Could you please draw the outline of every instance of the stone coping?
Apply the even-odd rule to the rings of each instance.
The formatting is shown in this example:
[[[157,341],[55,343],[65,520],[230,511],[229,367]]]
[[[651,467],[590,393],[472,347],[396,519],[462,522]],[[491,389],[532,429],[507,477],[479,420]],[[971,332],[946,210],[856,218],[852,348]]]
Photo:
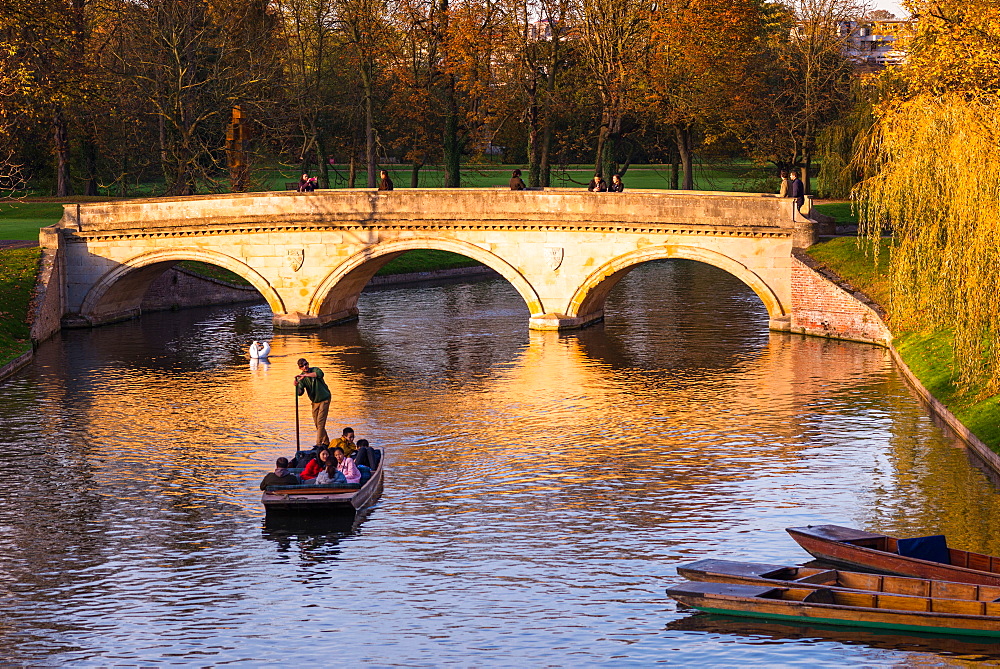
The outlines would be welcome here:
[[[411,189],[390,192],[357,189],[316,191],[308,194],[277,192],[193,196],[188,198],[156,198],[98,203],[65,205],[59,227],[87,235],[113,231],[154,233],[166,229],[210,229],[222,226],[270,229],[318,226],[406,227],[431,225],[448,227],[487,226],[533,227],[562,226],[582,227],[621,226],[678,226],[695,228],[752,229],[790,233],[811,222],[795,212],[794,201],[769,194],[639,190],[613,194],[596,194],[578,189],[554,189],[540,192],[487,189]]]
[[[0,383],[12,376],[21,369],[29,364],[34,356],[33,350],[29,350],[14,360],[0,367]]]

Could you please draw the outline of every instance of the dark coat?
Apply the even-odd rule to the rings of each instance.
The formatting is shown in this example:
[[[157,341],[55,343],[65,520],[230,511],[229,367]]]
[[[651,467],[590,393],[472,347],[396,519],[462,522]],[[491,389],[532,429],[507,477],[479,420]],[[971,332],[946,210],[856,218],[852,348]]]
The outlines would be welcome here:
[[[390,191],[394,190],[394,184],[392,180],[387,176],[381,179],[378,188],[379,191]]]
[[[622,181],[616,184],[613,182],[609,185],[608,192],[617,192],[619,193],[624,192],[624,185]]]
[[[520,177],[515,177],[510,178],[509,184],[510,190],[515,191],[526,190],[526,185]]]
[[[801,179],[797,178],[793,180],[789,180],[789,189],[788,196],[795,199],[798,207],[804,206],[804,185]]]

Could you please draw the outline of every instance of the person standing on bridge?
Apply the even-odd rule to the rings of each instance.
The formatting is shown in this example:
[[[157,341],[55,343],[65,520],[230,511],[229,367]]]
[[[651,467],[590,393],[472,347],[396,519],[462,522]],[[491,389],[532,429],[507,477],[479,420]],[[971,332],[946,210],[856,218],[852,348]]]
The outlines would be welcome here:
[[[621,178],[620,174],[615,173],[612,177],[612,181],[609,187],[609,192],[614,192],[619,193],[624,192],[624,185]]]
[[[805,202],[804,195],[804,185],[800,178],[797,170],[792,170],[789,174],[789,188],[788,197],[794,198],[796,205],[796,212],[800,211]]]
[[[308,362],[304,357],[297,361],[300,372],[295,378],[296,392],[299,397],[306,392],[312,404],[312,414],[316,430],[316,447],[327,447],[330,441],[325,427],[328,415],[331,398],[331,393],[323,379],[323,371],[317,367],[310,367]]]
[[[378,188],[379,191],[394,191],[394,184],[388,174],[386,170],[380,170],[380,182]]]
[[[515,191],[519,191],[526,190],[526,186],[521,177],[521,170],[516,169],[512,171],[512,176],[509,182],[509,186],[510,190]]]

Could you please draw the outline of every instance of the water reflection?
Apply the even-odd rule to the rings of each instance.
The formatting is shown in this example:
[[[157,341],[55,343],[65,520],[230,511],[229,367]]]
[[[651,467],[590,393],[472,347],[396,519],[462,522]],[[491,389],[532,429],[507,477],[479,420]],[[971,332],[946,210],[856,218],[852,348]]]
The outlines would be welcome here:
[[[767,313],[753,293],[725,274],[693,262],[645,265],[625,278],[610,297],[605,324],[570,335],[527,332],[523,301],[502,281],[364,294],[359,323],[312,332],[273,332],[266,306],[168,312],[92,331],[71,331],[39,349],[36,363],[0,391],[0,463],[8,484],[0,494],[0,587],[7,603],[0,641],[13,662],[94,664],[272,662],[288,656],[273,639],[294,624],[298,661],[328,662],[330,647],[340,648],[342,662],[390,664],[538,664],[538,657],[562,666],[670,660],[679,664],[808,664],[953,662],[945,651],[780,635],[759,639],[735,629],[689,630],[669,622],[687,619],[663,595],[678,562],[710,556],[788,563],[809,559],[784,533],[785,526],[828,522],[908,535],[946,532],[956,547],[1000,553],[996,489],[925,413],[879,348],[767,332]],[[330,427],[351,426],[390,455],[384,494],[371,516],[352,528],[264,526],[258,483],[277,457],[294,451],[294,360],[303,356],[324,370],[334,395]],[[245,352],[254,338],[272,341],[270,364],[250,365]],[[355,643],[360,600],[366,629],[378,631],[379,647]],[[362,599],[329,595],[363,580]]]

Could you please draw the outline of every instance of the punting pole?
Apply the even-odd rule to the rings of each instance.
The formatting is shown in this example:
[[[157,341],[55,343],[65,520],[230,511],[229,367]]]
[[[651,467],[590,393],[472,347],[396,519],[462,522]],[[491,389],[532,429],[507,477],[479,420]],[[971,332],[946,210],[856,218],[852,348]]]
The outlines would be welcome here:
[[[300,454],[300,428],[299,407],[298,396],[299,398],[298,387],[298,383],[296,383],[295,390],[295,415],[296,437],[296,458],[298,458]]]

